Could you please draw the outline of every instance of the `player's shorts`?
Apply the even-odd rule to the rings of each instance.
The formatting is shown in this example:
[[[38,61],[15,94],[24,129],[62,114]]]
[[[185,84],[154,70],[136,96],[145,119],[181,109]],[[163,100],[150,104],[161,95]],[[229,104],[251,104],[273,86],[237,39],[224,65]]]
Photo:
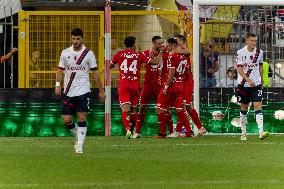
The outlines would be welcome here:
[[[167,91],[167,95],[164,95],[163,92],[163,88],[160,92],[157,103],[157,108],[162,109],[166,111],[170,110],[169,109],[172,105],[177,109],[182,109],[182,103],[183,87],[184,86],[181,85],[177,86],[169,87]]]
[[[188,105],[192,104],[192,99],[193,101],[192,96],[193,92],[194,82],[193,80],[188,80],[184,83],[183,90],[183,104]]]
[[[155,103],[157,103],[158,97],[160,93],[161,89],[161,86],[159,85],[154,86],[148,85],[146,85],[144,84],[142,89],[139,101],[140,104],[145,105],[151,104],[150,103],[153,96],[153,98]]]
[[[90,93],[89,92],[85,94],[79,96],[73,97],[64,96],[63,98],[62,115],[75,115],[76,112],[88,112],[90,111],[89,104],[90,97]]]
[[[249,104],[251,102],[261,102],[262,100],[262,85],[259,85],[255,87],[245,87],[241,85],[238,85],[236,89],[236,95],[239,103],[245,104]]]
[[[134,107],[136,107],[139,101],[139,87],[135,85],[136,86],[126,86],[120,87],[118,88],[119,100],[120,105],[128,104]]]

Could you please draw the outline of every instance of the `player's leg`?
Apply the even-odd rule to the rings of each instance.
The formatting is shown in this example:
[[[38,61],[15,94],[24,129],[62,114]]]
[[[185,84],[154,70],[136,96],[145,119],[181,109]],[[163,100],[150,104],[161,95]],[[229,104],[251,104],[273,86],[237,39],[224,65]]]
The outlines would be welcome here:
[[[161,91],[157,101],[157,106],[158,124],[160,132],[156,138],[166,138],[166,126],[167,118],[166,114],[169,108],[169,102],[170,100],[169,93],[166,95],[163,94],[162,91]]]
[[[74,137],[76,137],[77,133],[77,127],[75,123],[73,121],[73,115],[62,115],[62,121],[66,129],[71,132]]]
[[[141,130],[145,117],[145,116],[147,109],[147,105],[141,104],[139,108],[139,111],[137,115],[136,129],[134,134],[133,137],[133,138],[137,138],[140,137]]]
[[[152,88],[147,86],[148,85],[143,85],[143,86],[140,97],[139,101],[140,105],[138,114],[137,114],[136,131],[133,137],[138,136],[139,138],[141,130],[145,117],[148,105],[150,103],[153,91],[153,89]],[[159,92],[156,96],[155,103],[157,100],[157,96],[158,98]],[[155,99],[155,95],[154,93],[154,97]]]
[[[122,115],[121,116],[124,127],[126,131],[126,137],[127,139],[131,137],[132,136],[130,126],[130,117],[129,115],[131,102],[130,99],[130,93],[129,88],[123,87],[125,88],[118,88],[119,99],[120,105],[122,111]]]
[[[262,140],[268,137],[269,133],[264,131],[263,128],[263,121],[262,104],[262,92],[261,85],[254,87],[252,90],[253,103],[255,112],[256,122],[258,126],[259,134],[259,138]]]
[[[243,104],[245,103],[241,103],[240,121],[242,134],[241,135],[241,140],[247,140],[247,136],[246,138],[247,132],[248,114],[248,110],[249,104],[247,103]]]
[[[180,120],[180,122],[182,122],[185,128],[185,137],[189,137],[193,136],[193,132],[191,127],[189,121],[187,113],[183,108],[182,103],[182,95],[179,95],[177,91],[177,97],[175,101],[175,106],[177,115]]]
[[[241,140],[247,140],[247,130],[248,116],[248,112],[249,104],[251,100],[251,95],[249,91],[250,89],[244,87],[240,85],[238,85],[237,89],[236,87],[236,91],[237,101],[241,104],[240,119],[241,129],[242,133],[241,136]]]
[[[186,110],[191,118],[194,124],[195,124],[199,131],[198,136],[200,136],[204,135],[207,131],[202,125],[201,121],[196,110],[195,110],[191,104],[187,104],[186,106]]]
[[[132,135],[130,125],[130,118],[129,114],[130,110],[130,104],[126,103],[124,104],[122,104],[121,107],[122,112],[122,116],[121,116],[124,127],[126,131],[126,137],[127,139],[131,138]]]
[[[76,112],[76,107],[73,102],[73,99],[70,97],[65,96],[63,99],[62,114],[62,121],[65,127],[68,131],[72,133],[72,134],[75,138],[74,150],[76,149],[77,143],[77,126],[73,121],[73,116]]]
[[[136,126],[137,120],[137,114],[136,109],[139,102],[139,89],[138,85],[135,87],[136,86],[132,87],[131,86],[130,93],[130,100],[131,104],[130,115],[130,130],[132,134],[135,126]],[[137,135],[136,138],[138,137]]]
[[[166,115],[168,128],[169,134],[172,134],[173,132],[173,123],[172,114],[169,110],[168,112],[167,110]]]
[[[87,131],[86,114],[86,112],[79,112],[77,113],[78,119],[78,123],[77,136],[78,140],[77,145],[76,153],[83,153],[83,147]]]
[[[78,139],[76,153],[83,153],[83,147],[86,136],[87,131],[87,127],[86,116],[88,111],[89,113],[90,109],[89,105],[90,99],[90,93],[86,93],[86,94],[75,97],[75,101],[77,109],[77,117],[78,121],[77,136]]]
[[[134,128],[136,125],[137,120],[137,116],[136,107],[131,106],[130,109],[130,130],[132,134],[134,130]]]

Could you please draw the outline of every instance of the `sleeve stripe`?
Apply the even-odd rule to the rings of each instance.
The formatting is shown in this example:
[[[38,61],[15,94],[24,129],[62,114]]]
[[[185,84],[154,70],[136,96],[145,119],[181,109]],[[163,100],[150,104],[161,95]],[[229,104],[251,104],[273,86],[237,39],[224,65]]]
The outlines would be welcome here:
[[[65,70],[65,68],[58,66],[57,68],[60,70]]]
[[[98,70],[98,68],[96,67],[92,68],[89,69],[92,71]]]

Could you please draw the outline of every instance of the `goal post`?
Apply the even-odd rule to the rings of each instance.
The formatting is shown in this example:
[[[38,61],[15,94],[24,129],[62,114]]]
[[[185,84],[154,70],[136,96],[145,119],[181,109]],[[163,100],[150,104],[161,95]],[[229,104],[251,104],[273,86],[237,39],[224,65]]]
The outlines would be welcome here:
[[[200,68],[199,70],[200,62],[200,18],[199,6],[207,5],[208,6],[216,6],[220,5],[225,6],[231,6],[236,5],[245,6],[254,5],[267,6],[271,5],[276,6],[283,6],[283,2],[278,0],[264,0],[266,1],[258,0],[207,0],[193,0],[193,65],[194,87],[194,99],[193,104],[198,113],[200,110],[200,96],[199,92],[200,84]]]

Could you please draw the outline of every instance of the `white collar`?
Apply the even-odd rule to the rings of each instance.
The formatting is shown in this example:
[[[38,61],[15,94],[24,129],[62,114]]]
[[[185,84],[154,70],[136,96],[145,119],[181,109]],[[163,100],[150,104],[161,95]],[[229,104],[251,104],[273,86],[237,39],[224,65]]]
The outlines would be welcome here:
[[[80,53],[86,49],[86,47],[83,43],[81,50],[79,51],[74,51],[73,46],[73,44],[70,48],[69,46],[70,51],[76,53]]]

